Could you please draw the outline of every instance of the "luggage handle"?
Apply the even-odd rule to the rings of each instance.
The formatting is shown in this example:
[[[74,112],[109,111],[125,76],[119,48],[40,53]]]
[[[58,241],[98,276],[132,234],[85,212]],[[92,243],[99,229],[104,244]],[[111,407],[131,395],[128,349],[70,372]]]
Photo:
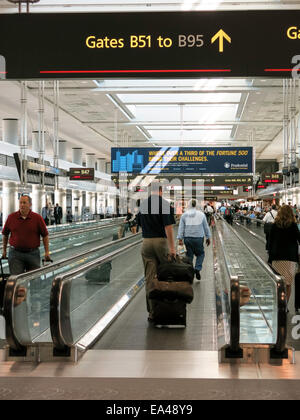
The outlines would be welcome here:
[[[45,267],[45,263],[48,263],[46,262],[51,263],[55,262],[51,259],[47,259],[43,258],[42,261],[42,262]]]
[[[174,262],[178,262],[180,261],[180,257],[177,253],[176,256],[172,256],[171,254],[168,254],[168,261],[172,263]]]

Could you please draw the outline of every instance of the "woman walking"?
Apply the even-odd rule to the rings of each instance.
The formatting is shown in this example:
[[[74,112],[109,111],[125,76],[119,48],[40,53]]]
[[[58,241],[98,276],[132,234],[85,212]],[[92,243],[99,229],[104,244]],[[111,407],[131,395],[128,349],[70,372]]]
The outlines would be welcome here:
[[[287,296],[287,302],[290,298],[292,284],[296,274],[299,257],[298,256],[298,245],[300,242],[300,233],[291,207],[287,205],[283,205],[279,210],[271,229],[269,240],[269,263],[271,263],[273,268],[284,278],[286,286]]]

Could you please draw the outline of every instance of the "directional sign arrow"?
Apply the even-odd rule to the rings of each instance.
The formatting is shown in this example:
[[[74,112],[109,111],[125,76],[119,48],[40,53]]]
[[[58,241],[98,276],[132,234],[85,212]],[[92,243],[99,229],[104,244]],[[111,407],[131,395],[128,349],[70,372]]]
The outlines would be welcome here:
[[[221,29],[212,37],[211,42],[212,43],[214,43],[218,38],[219,40],[219,52],[223,52],[224,50],[224,37],[230,44],[231,42],[231,38]]]

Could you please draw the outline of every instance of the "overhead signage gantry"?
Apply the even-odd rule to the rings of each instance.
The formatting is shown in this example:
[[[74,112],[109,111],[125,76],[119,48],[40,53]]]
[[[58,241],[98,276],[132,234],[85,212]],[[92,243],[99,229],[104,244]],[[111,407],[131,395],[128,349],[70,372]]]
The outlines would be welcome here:
[[[200,77],[276,77],[280,78],[297,77],[300,66],[299,44],[300,40],[300,10],[272,10],[248,11],[227,11],[124,13],[0,14],[0,66],[1,78],[12,79],[70,78],[149,77],[153,78]]]

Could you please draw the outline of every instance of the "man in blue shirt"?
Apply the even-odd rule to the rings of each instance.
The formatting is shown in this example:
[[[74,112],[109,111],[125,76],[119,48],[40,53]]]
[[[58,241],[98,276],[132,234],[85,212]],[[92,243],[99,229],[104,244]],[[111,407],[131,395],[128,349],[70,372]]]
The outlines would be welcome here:
[[[190,209],[183,214],[180,221],[178,233],[179,244],[182,245],[183,243],[183,239],[187,250],[187,257],[193,262],[194,254],[196,257],[195,272],[197,280],[201,279],[200,271],[201,271],[205,255],[204,248],[204,236],[206,236],[206,243],[208,247],[210,244],[210,239],[211,235],[210,231],[205,214],[201,211],[196,209],[197,201],[193,199],[190,203]]]
[[[141,253],[143,260],[145,272],[146,295],[147,307],[149,314],[148,320],[151,321],[152,317],[151,308],[151,300],[148,299],[148,287],[151,280],[157,273],[157,268],[159,264],[168,261],[168,255],[176,257],[175,243],[174,239],[173,226],[175,223],[174,214],[174,210],[170,205],[170,203],[162,198],[162,187],[157,183],[155,183],[152,188],[152,192],[149,198],[145,200],[141,203],[139,214],[137,216],[137,221],[142,229],[143,243]]]

